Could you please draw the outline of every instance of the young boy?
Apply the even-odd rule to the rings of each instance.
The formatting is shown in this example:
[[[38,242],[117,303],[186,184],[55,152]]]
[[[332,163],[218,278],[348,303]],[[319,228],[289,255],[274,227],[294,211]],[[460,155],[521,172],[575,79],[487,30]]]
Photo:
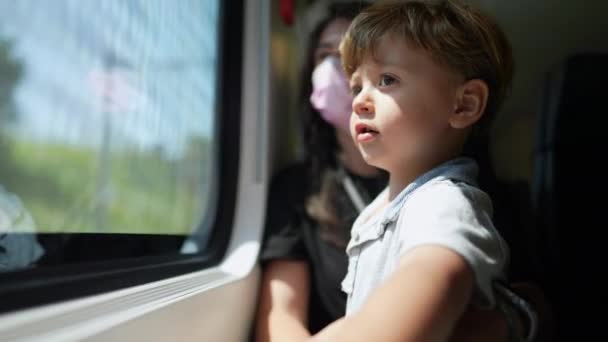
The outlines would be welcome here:
[[[348,75],[354,98],[350,132],[367,163],[390,172],[389,186],[360,215],[353,226],[348,247],[349,267],[342,286],[348,297],[346,318],[334,323],[315,337],[320,340],[341,341],[445,341],[469,304],[490,308],[496,303],[492,283],[503,278],[508,258],[508,248],[493,226],[491,200],[476,185],[477,166],[473,160],[458,156],[473,127],[485,123],[499,109],[511,81],[513,64],[510,46],[504,34],[492,20],[476,10],[456,0],[377,3],[355,18],[341,44],[342,63]]]

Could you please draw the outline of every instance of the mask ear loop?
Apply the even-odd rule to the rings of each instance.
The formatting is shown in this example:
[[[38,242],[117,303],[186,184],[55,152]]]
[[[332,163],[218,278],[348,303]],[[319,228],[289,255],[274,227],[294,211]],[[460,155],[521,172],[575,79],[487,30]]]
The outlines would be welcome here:
[[[360,193],[355,186],[351,179],[341,166],[339,171],[342,184],[345,190],[351,201],[360,214],[365,207],[365,204],[362,197]]]
[[[528,328],[525,336],[521,339],[512,336],[512,340],[518,341],[521,340],[527,342],[531,342],[535,340],[538,332],[539,320],[536,312],[530,303],[514,292],[507,286],[499,282],[496,282],[494,287],[499,295],[503,297],[511,306],[523,314],[527,320]],[[513,332],[514,322],[509,322],[511,327],[510,332]]]

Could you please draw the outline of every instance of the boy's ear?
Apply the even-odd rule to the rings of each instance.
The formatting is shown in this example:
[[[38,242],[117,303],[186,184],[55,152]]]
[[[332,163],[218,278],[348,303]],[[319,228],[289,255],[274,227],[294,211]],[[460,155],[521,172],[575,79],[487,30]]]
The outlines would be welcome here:
[[[473,79],[465,82],[461,87],[454,112],[449,120],[450,125],[454,128],[460,129],[468,127],[478,121],[484,113],[487,102],[489,91],[487,84],[483,81],[479,79]]]

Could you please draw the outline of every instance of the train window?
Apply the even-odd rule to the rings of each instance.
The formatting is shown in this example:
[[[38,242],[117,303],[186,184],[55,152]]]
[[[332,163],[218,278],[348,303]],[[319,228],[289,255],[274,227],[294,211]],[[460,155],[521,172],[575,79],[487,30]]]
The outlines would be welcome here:
[[[0,178],[0,304],[0,312],[29,305],[21,299],[11,304],[12,295],[42,284],[58,286],[58,293],[69,292],[65,284],[88,280],[96,282],[90,289],[101,289],[104,285],[96,277],[103,273],[108,284],[128,284],[158,278],[160,273],[137,276],[137,271],[153,265],[173,265],[169,274],[182,272],[193,259],[199,267],[218,260],[223,243],[218,234],[218,213],[221,197],[231,192],[221,187],[223,178],[232,174],[221,167],[226,164],[221,140],[225,131],[219,119],[232,119],[222,104],[223,84],[229,82],[222,66],[223,42],[229,38],[223,15],[230,12],[218,1],[195,0],[174,2],[159,0],[105,1],[62,1],[44,2],[25,0],[0,3]],[[239,31],[240,21],[232,21],[230,30]],[[238,87],[231,85],[232,96],[238,95]],[[131,283],[122,280],[129,271]]]

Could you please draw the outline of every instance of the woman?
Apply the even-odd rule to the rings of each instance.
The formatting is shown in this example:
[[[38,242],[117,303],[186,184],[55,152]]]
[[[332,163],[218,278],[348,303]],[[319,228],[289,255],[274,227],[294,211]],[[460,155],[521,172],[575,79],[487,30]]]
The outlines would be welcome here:
[[[352,224],[359,213],[359,207],[364,206],[384,188],[386,180],[382,172],[366,164],[352,142],[348,128],[352,98],[345,78],[339,64],[338,45],[350,22],[362,7],[361,3],[351,4],[337,4],[331,7],[328,18],[322,21],[312,33],[310,41],[312,48],[308,50],[307,63],[304,67],[300,95],[306,152],[304,162],[292,165],[280,172],[273,180],[270,191],[265,242],[261,258],[264,272],[257,326],[257,340],[296,341],[309,336],[344,314],[346,298],[339,285],[346,273],[347,261],[345,250]]]

